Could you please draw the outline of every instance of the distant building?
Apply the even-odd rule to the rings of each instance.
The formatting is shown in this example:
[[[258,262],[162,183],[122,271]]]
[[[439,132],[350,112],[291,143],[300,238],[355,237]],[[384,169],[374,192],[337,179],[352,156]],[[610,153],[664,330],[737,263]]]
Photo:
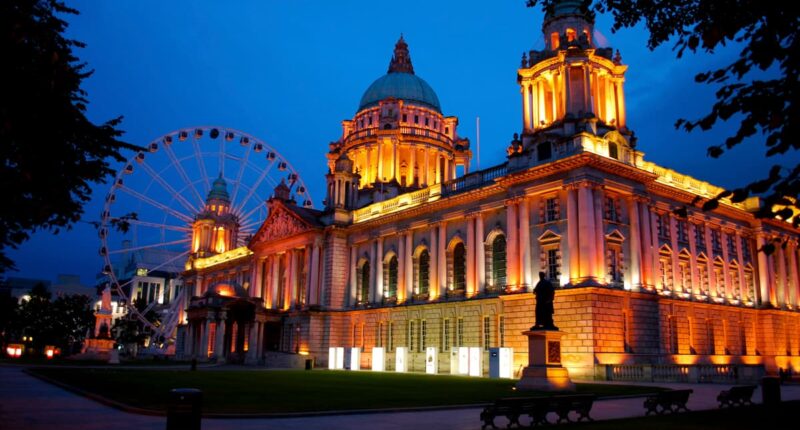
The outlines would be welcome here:
[[[0,287],[0,294],[6,294],[16,298],[20,301],[28,299],[30,291],[36,286],[40,284],[44,286],[50,291],[51,281],[43,279],[18,277],[8,277],[4,285]]]
[[[797,229],[779,220],[754,218],[757,198],[736,204],[724,199],[714,211],[695,210],[692,201],[715,197],[722,189],[645,160],[627,123],[623,85],[627,68],[618,52],[594,45],[593,19],[580,13],[580,1],[559,1],[543,23],[545,50],[524,53],[517,74],[523,110],[521,132],[506,148],[506,162],[477,172],[469,172],[470,142],[457,134],[458,119],[444,114],[434,90],[415,74],[404,38],[397,42],[387,73],[368,87],[353,118],[342,121],[343,135],[328,147],[327,197],[322,211],[296,205],[286,184],[280,183],[268,203],[269,215],[246,247],[235,248],[238,220],[231,212],[225,181],[218,179],[193,225],[192,253],[184,273],[189,306],[178,336],[179,354],[204,360],[261,362],[267,350],[309,354],[325,366],[330,346],[359,348],[362,367],[383,356],[392,371],[399,346],[408,351],[409,369],[424,371],[427,351],[438,355],[439,373],[457,369],[457,347],[481,348],[486,375],[490,347],[514,347],[515,368],[528,364],[527,338],[521,334],[535,323],[532,290],[541,272],[556,285],[555,324],[565,332],[560,349],[565,365],[574,377],[649,378],[655,372],[678,381],[691,374],[723,379],[735,376],[734,366],[800,370],[800,288]],[[787,243],[769,256],[757,250],[775,239]]]

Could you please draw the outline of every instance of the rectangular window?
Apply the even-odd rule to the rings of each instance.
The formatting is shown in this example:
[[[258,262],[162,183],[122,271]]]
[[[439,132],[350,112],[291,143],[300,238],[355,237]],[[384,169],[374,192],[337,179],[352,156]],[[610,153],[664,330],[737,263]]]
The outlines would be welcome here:
[[[711,236],[712,248],[714,251],[721,252],[722,248],[721,239],[719,230],[711,230]]]
[[[726,236],[726,240],[728,252],[729,259],[737,259],[737,255],[735,243],[735,236],[729,234],[727,235]]]
[[[414,117],[414,123],[417,124],[419,123],[419,117],[420,116],[416,115]]]
[[[372,125],[372,117],[370,117],[372,116],[368,117],[368,125]]]
[[[491,341],[491,324],[490,317],[484,315],[483,320],[483,342],[484,350],[487,351],[489,350]]]
[[[556,281],[560,273],[560,265],[558,255],[558,249],[555,248],[547,250],[547,271],[548,279],[552,281]]]
[[[387,346],[389,351],[391,351],[394,349],[393,336],[393,322],[389,321],[391,322],[388,322],[387,331]]]
[[[403,122],[407,122],[407,114],[403,114],[402,116],[402,120]]]
[[[498,338],[499,347],[505,347],[505,319],[503,315],[498,316],[498,332],[499,340]]]
[[[673,316],[669,318],[669,323],[670,345],[671,353],[675,354],[679,353],[678,330],[678,323],[677,318]]]
[[[409,347],[409,351],[414,351],[414,345],[415,323],[412,319],[408,322],[407,331],[407,340],[406,338],[408,349]]]
[[[705,250],[706,247],[705,242],[704,225],[695,225],[695,244],[698,249]]]
[[[619,212],[618,214],[616,199],[612,197],[607,197],[605,202],[606,206],[606,212],[605,210],[606,219],[613,222],[619,222]]]
[[[457,323],[456,344],[459,347],[464,346],[464,322],[463,318],[458,318]]]
[[[748,239],[744,237],[741,237],[741,241],[742,255],[743,259],[748,262],[751,261],[751,252],[750,243]]]
[[[450,349],[451,323],[451,319],[444,319],[443,324],[443,331],[442,336],[441,347],[443,351],[449,351]]]
[[[550,198],[546,200],[546,222],[551,222],[559,220],[558,202],[557,198]]]
[[[716,353],[715,340],[715,335],[714,331],[713,320],[707,318],[706,322],[707,334],[707,354],[712,355]]]
[[[423,351],[427,344],[427,320],[421,320],[420,325],[420,329],[419,327],[420,333],[418,339],[419,342],[417,350],[421,352]]]
[[[425,124],[425,126],[429,126],[429,118],[426,117],[424,122]]]
[[[678,240],[682,242],[688,242],[688,229],[687,225],[685,221],[678,221],[677,224],[677,232]]]
[[[657,216],[657,227],[660,238],[665,239],[670,239],[670,219],[669,214],[665,214]]]

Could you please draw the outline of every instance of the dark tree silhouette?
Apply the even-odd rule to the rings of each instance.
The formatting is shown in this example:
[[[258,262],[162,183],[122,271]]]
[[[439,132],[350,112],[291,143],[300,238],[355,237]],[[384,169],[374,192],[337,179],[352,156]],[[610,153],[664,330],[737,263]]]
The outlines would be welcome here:
[[[674,49],[679,59],[687,49],[692,52],[701,50],[711,55],[717,47],[733,42],[740,43],[743,47],[738,58],[728,66],[696,75],[695,82],[717,85],[716,101],[705,116],[696,120],[678,119],[675,127],[690,132],[697,129],[707,131],[719,122],[740,121],[737,131],[722,142],[708,147],[708,155],[715,158],[750,138],[766,145],[766,156],[773,156],[800,149],[799,117],[800,103],[800,41],[798,35],[800,20],[797,9],[776,1],[738,0],[580,0],[583,12],[611,13],[614,20],[612,31],[634,26],[642,22],[649,33],[648,48],[652,50],[664,43],[674,41]],[[787,220],[800,209],[800,165],[786,166],[777,164],[744,187],[725,191],[712,200],[692,202],[705,210],[714,210],[722,199],[740,203],[750,196],[760,196],[763,200],[762,208],[754,215],[761,218],[780,217]],[[559,0],[525,0],[529,8],[539,5],[550,11]],[[757,71],[777,71],[762,79],[750,72]],[[800,216],[793,219],[794,226],[800,225]]]
[[[73,54],[73,49],[85,46],[80,42],[64,38],[63,33],[68,24],[57,15],[79,13],[58,0],[5,0],[0,3],[0,50],[3,54],[3,77],[0,81],[0,187],[3,191],[3,203],[0,207],[0,273],[15,266],[5,253],[8,248],[15,248],[28,239],[31,232],[42,229],[58,233],[60,229],[69,227],[81,217],[84,205],[90,198],[92,184],[103,183],[113,171],[108,160],[124,161],[119,152],[124,149],[135,150],[139,147],[118,140],[122,133],[117,127],[122,117],[110,120],[101,125],[95,125],[86,118],[87,94],[81,87],[81,82],[93,72]]]

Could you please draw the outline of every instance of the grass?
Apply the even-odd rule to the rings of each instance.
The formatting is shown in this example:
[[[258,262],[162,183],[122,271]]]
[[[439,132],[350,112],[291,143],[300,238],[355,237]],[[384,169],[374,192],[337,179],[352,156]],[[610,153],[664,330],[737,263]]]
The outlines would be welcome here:
[[[35,373],[130,406],[164,412],[170,390],[176,388],[196,388],[204,391],[203,408],[205,413],[230,413],[257,414],[439,406],[488,403],[499,397],[521,395],[536,395],[536,393],[513,391],[515,380],[488,379],[438,375],[332,371],[322,370],[307,371],[301,370],[202,370],[194,372],[186,370],[78,368],[70,369],[50,367],[30,369]],[[577,384],[578,393],[593,393],[599,396],[638,394],[653,392],[659,388],[597,384]]]
[[[665,430],[741,430],[764,429],[782,429],[797,428],[797,411],[800,406],[800,401],[788,401],[775,406],[756,405],[731,409],[700,411],[664,416],[601,421],[592,423],[568,425],[564,427],[571,430],[626,430],[630,429]]]

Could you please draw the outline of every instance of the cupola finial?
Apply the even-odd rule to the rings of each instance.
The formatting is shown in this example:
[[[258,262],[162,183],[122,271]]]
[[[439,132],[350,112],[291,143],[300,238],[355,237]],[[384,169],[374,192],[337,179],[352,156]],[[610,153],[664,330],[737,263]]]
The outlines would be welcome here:
[[[404,40],[402,32],[401,35],[395,46],[394,53],[389,66],[388,73],[407,73],[414,74],[414,72],[407,43]]]

